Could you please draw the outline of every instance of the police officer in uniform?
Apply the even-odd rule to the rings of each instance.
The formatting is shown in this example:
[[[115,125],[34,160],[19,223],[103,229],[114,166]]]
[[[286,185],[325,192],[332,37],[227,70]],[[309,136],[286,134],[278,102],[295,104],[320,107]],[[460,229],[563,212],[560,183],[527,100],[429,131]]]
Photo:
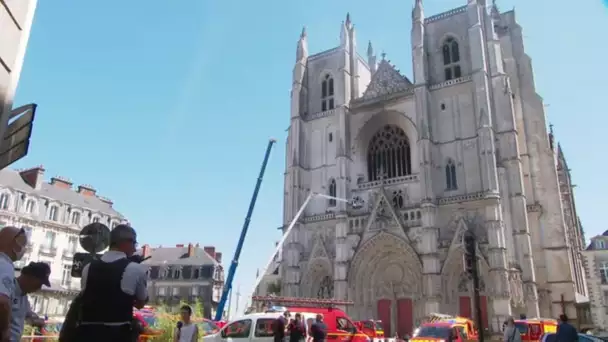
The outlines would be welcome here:
[[[75,341],[100,342],[121,342],[132,341],[132,331],[133,307],[142,308],[147,300],[147,267],[129,259],[135,253],[137,244],[137,236],[134,229],[126,225],[119,225],[110,232],[110,249],[98,260],[93,261],[83,268],[81,281],[82,293],[80,315]]]
[[[16,287],[15,272],[13,262],[20,260],[25,253],[27,244],[27,235],[24,229],[20,229],[13,227],[5,227],[0,230],[0,342],[6,342],[10,341],[10,328],[12,317],[12,303],[15,296],[14,292]]]

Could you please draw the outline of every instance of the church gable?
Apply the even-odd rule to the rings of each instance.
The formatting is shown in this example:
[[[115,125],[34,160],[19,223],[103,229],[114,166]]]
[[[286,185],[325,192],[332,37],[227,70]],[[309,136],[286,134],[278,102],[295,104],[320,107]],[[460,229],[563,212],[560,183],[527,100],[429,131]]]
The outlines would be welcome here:
[[[369,202],[372,207],[370,218],[366,227],[364,233],[370,233],[374,234],[380,231],[390,231],[408,240],[408,238],[406,234],[402,223],[398,214],[386,195],[385,190],[381,189],[371,196],[373,199]]]
[[[381,97],[384,97],[403,92],[407,90],[413,86],[411,82],[390,64],[389,61],[383,59],[380,63],[377,70],[373,75],[370,83],[364,93],[361,99],[363,102]]]

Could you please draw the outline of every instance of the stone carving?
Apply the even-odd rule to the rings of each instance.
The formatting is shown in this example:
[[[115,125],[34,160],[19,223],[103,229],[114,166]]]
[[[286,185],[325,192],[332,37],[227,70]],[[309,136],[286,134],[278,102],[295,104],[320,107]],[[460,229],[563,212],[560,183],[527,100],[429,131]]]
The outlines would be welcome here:
[[[459,292],[464,293],[469,291],[469,277],[467,273],[462,272],[459,277],[458,290]]]
[[[525,285],[525,292],[526,296],[525,296],[527,301],[535,301],[538,299],[535,287],[535,285],[531,283],[529,283]]]
[[[310,259],[323,258],[328,258],[329,256],[326,249],[324,244],[323,239],[320,234],[317,234],[316,240],[312,248],[311,254],[310,255]]]
[[[397,71],[388,61],[384,60],[380,62],[377,70],[374,74],[370,83],[362,96],[363,101],[374,99],[380,97],[402,92],[412,87],[411,82]]]
[[[334,285],[332,280],[329,276],[325,276],[321,281],[319,285],[319,288],[317,292],[317,298],[324,298],[326,299],[333,298],[334,294]]]
[[[486,292],[486,286],[485,282],[483,278],[480,278],[479,281],[479,292]]]

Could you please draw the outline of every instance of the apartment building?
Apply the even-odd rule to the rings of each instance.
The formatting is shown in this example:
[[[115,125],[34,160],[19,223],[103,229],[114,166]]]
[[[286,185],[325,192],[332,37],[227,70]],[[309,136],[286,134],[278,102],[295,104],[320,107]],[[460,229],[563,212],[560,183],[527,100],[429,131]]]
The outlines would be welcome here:
[[[591,316],[595,327],[608,333],[608,230],[601,235],[592,237],[590,243],[584,252],[584,263],[587,283],[591,305]]]
[[[174,308],[181,302],[194,303],[198,302],[202,304],[205,317],[210,318],[214,315],[223,290],[224,282],[224,271],[222,265],[222,253],[216,251],[214,246],[201,247],[197,244],[190,243],[186,245],[180,244],[173,247],[152,247],[145,244],[139,252],[146,257],[151,257],[143,263],[150,266],[149,274],[148,287],[150,302],[158,305],[163,304]]]
[[[42,165],[20,171],[7,169],[0,170],[0,226],[9,225],[24,228],[28,235],[27,252],[22,260],[14,265],[19,269],[31,261],[47,262],[51,267],[51,288],[44,287],[41,291],[30,296],[30,302],[35,312],[52,316],[64,315],[72,299],[80,289],[80,280],[71,277],[72,262],[74,253],[83,251],[79,245],[78,235],[83,226],[93,222],[100,222],[111,227],[127,222],[124,216],[113,208],[113,202],[109,199],[98,195],[94,187],[90,185],[80,185],[74,188],[72,182],[63,177],[52,177],[49,182],[44,182],[45,170]]]

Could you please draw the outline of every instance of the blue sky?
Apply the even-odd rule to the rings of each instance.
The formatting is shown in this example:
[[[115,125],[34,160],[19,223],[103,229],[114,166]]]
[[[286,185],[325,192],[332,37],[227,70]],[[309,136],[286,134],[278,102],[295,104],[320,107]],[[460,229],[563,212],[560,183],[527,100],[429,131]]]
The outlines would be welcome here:
[[[285,140],[290,108],[289,95],[296,44],[303,25],[307,26],[311,53],[334,47],[339,43],[340,24],[349,10],[357,30],[359,49],[364,54],[368,39],[407,75],[411,77],[410,33],[412,0],[363,1],[359,0],[257,1],[161,0],[97,1],[40,0],[15,104],[39,103],[30,154],[15,167],[44,164],[49,176],[63,175],[78,183],[92,183],[101,195],[114,199],[116,208],[128,216],[140,233],[140,241],[156,245],[197,242],[218,247],[227,267],[234,251],[269,136],[279,140],[272,154],[247,239],[234,286],[241,285],[242,295],[250,293],[255,273],[266,262],[280,233],[275,228],[281,225]],[[608,164],[599,152],[603,150],[608,122],[605,103],[608,12],[601,0],[559,1],[499,0],[502,11],[516,7],[518,20],[524,29],[526,49],[533,59],[537,88],[547,104],[547,114],[564,149],[576,184],[577,206],[588,237],[606,230],[603,194],[608,192],[604,171]],[[425,14],[430,15],[466,4],[466,0],[424,0]]]

